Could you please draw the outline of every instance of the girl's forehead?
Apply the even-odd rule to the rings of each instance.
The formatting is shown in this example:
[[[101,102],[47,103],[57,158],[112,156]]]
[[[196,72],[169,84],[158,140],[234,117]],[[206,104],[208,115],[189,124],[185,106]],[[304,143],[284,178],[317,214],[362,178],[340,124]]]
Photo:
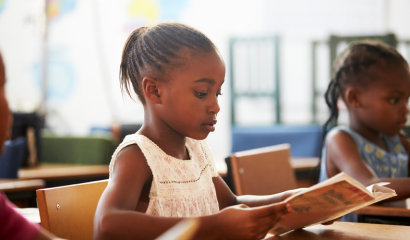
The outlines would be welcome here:
[[[370,85],[374,85],[378,87],[387,91],[393,89],[410,88],[410,71],[408,66],[401,65],[403,66],[394,66],[383,68],[377,68],[373,70],[374,80],[369,82]]]
[[[209,77],[218,78],[224,78],[225,72],[225,65],[221,57],[217,51],[210,52],[206,52],[186,54],[184,58],[184,63],[180,67],[176,67],[173,72],[174,77],[180,78],[178,76],[190,74],[194,78],[211,78]]]

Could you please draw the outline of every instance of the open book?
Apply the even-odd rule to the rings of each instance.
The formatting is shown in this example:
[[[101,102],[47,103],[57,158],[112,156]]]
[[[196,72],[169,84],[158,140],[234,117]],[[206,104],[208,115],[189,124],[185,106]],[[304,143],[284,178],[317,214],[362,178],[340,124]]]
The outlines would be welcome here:
[[[329,221],[366,206],[385,199],[396,196],[395,190],[382,186],[389,183],[380,183],[374,184],[366,188],[360,183],[345,173],[342,172],[327,180],[299,192],[288,198],[284,202],[289,202],[293,210],[282,218],[270,231],[271,234],[281,234],[295,229],[318,224]]]

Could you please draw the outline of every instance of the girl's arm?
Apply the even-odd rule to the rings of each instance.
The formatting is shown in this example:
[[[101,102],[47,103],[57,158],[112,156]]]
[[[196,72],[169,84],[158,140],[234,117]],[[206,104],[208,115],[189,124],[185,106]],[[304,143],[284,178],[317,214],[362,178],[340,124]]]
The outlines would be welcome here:
[[[344,172],[346,173],[361,183],[366,186],[380,182],[390,182],[388,187],[396,190],[397,196],[384,201],[395,201],[408,198],[410,197],[410,188],[407,187],[410,185],[410,178],[378,178],[374,171],[367,165],[360,155],[358,148],[353,138],[346,132],[338,130],[329,133],[326,142],[326,158],[327,170],[329,177],[333,176],[340,172]]]
[[[299,189],[291,190],[276,194],[272,195],[260,196],[250,195],[236,196],[230,189],[222,178],[219,176],[213,178],[213,182],[215,186],[216,191],[220,209],[223,209],[227,207],[239,204],[244,204],[250,207],[254,207],[267,205],[280,202],[291,196],[298,191],[303,189]]]
[[[98,204],[94,220],[94,239],[154,239],[180,221],[181,218],[158,217],[149,215],[135,211],[141,193],[144,186],[152,181],[152,174],[144,156],[140,149],[137,145],[132,145],[123,149],[117,157],[113,174],[106,189],[102,195]],[[287,212],[285,204],[276,204],[257,208],[249,208],[245,205],[241,205],[225,209],[217,214],[203,217],[200,217],[200,226],[195,239],[251,239],[264,237],[269,229],[280,220],[281,216]]]

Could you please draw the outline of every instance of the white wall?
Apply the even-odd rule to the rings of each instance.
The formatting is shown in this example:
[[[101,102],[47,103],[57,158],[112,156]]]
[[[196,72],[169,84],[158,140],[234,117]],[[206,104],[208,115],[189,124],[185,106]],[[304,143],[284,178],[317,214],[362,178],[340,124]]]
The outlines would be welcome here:
[[[59,1],[54,1],[58,14],[52,15],[49,27],[49,56],[51,72],[49,81],[52,91],[48,101],[49,115],[48,124],[59,132],[80,135],[88,134],[91,126],[109,126],[113,121],[126,122],[142,122],[143,114],[141,105],[121,96],[118,80],[118,70],[123,45],[130,31],[143,24],[165,19],[177,20],[197,28],[202,31],[214,41],[229,67],[228,42],[230,37],[277,35],[281,36],[281,86],[283,118],[287,123],[302,124],[310,121],[311,82],[310,55],[310,44],[312,40],[324,39],[330,34],[356,35],[384,33],[390,31],[396,33],[399,38],[410,38],[410,29],[407,25],[410,20],[410,2],[405,0],[308,0],[223,0],[116,0],[65,0],[65,10],[58,5]],[[12,110],[31,111],[38,107],[41,98],[40,77],[38,69],[41,59],[41,5],[44,0],[7,0],[0,12],[0,47],[7,65],[7,94]],[[229,70],[223,88],[224,95],[220,98],[221,111],[218,117],[217,131],[209,135],[209,142],[217,157],[222,158],[229,154],[231,146],[230,132],[229,79]],[[328,80],[328,63],[319,70],[319,80],[324,86]],[[148,11],[138,12],[142,7]],[[321,54],[326,58],[326,51]]]

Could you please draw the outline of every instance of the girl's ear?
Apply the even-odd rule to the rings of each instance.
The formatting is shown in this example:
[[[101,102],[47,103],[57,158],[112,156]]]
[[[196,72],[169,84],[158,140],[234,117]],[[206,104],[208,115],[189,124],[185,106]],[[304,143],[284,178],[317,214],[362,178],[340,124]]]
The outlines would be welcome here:
[[[151,77],[147,76],[143,78],[142,83],[142,89],[146,100],[149,100],[156,104],[160,104],[161,102],[160,92],[159,87],[159,82]]]
[[[361,106],[360,96],[360,92],[356,89],[350,86],[346,88],[344,95],[345,100],[347,105],[349,109],[357,108]]]

